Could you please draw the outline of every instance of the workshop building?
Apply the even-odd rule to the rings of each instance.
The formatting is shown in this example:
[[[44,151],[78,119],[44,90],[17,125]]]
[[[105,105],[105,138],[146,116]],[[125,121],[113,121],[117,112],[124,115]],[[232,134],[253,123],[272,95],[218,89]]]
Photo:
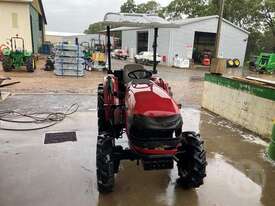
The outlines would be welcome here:
[[[174,58],[177,54],[180,58],[187,59],[193,59],[195,63],[199,61],[201,55],[205,52],[214,54],[215,46],[215,42],[218,20],[218,15],[204,17],[190,18],[172,22],[179,26],[179,28],[159,28],[158,49],[158,53],[162,58],[162,63],[169,65],[173,65]],[[239,59],[242,66],[244,62],[249,32],[230,22],[224,19],[223,18],[221,33],[221,38],[219,52],[219,56],[228,59]],[[124,27],[120,27],[112,30],[113,31],[122,31],[122,40],[121,47],[129,52],[130,57],[133,58],[138,53],[142,51],[152,51],[153,38],[154,34],[153,29],[148,29]]]

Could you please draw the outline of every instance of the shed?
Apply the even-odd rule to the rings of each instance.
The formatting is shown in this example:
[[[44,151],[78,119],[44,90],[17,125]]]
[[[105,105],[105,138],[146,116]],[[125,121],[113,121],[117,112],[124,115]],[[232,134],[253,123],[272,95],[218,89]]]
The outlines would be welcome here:
[[[45,24],[47,24],[46,18],[42,2],[42,0],[0,0],[0,44],[7,44],[8,40],[12,37],[17,36],[24,38],[25,42],[25,49],[37,53],[39,49],[44,41],[45,29]]]
[[[192,59],[196,62],[200,53],[207,51],[214,53],[216,32],[217,31],[218,15],[210,16],[184,19],[172,22],[173,23],[179,25],[179,28],[159,28],[158,50],[158,54],[163,57],[163,64],[172,65],[174,57],[177,55],[182,58]],[[230,59],[238,58],[243,66],[244,61],[249,33],[249,32],[241,28],[225,19],[223,19],[222,26],[220,47],[219,52],[219,56],[225,58]],[[152,51],[153,37],[153,29],[123,27],[112,29],[112,31],[122,31],[122,48],[128,50],[130,57],[134,58],[134,55],[142,51]]]

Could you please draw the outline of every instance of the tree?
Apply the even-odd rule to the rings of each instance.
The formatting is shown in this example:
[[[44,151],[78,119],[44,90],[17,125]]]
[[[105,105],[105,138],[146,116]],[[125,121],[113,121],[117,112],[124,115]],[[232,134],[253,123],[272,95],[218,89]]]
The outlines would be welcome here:
[[[153,0],[151,0],[145,3],[137,4],[136,4],[134,0],[127,0],[120,8],[120,12],[125,13],[153,13],[158,15],[163,16],[162,8],[160,4]]]
[[[204,16],[207,11],[207,2],[204,0],[174,0],[166,7],[165,12],[165,16],[169,18],[167,19],[180,19],[187,16],[188,17],[195,17]]]
[[[120,8],[120,12],[125,13],[135,13],[137,8],[136,4],[135,4],[134,0],[128,0],[123,4],[122,4]]]
[[[263,18],[264,26],[266,33],[270,37],[268,41],[269,44],[271,44],[273,52],[275,52],[275,4],[274,0],[264,0],[261,6],[261,13]]]
[[[153,1],[149,1],[146,3],[142,3],[138,5],[137,6],[136,12],[139,13],[158,13],[159,11],[160,9],[161,11],[161,5],[155,1],[151,0]]]
[[[98,22],[96,23],[90,24],[88,28],[89,29],[87,29],[83,32],[86,34],[92,34],[97,33],[101,31],[105,30],[105,26],[100,22]]]
[[[224,18],[237,25],[243,28],[248,30],[254,27],[259,27],[260,25],[261,16],[260,11],[259,5],[261,4],[262,0],[247,0],[243,1],[235,0],[225,0],[224,14],[223,17]],[[208,9],[208,15],[211,15],[218,14],[219,6],[219,0],[212,0],[209,2]]]

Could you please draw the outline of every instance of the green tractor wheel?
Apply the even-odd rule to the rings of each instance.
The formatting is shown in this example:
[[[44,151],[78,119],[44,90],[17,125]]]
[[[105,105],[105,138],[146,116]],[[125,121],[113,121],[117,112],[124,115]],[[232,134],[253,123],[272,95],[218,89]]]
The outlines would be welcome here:
[[[9,72],[13,70],[14,67],[13,64],[12,58],[9,56],[5,56],[4,55],[3,60],[2,64],[3,62],[2,66],[3,64],[3,69],[5,72]]]
[[[26,60],[26,67],[28,72],[34,72],[34,71],[36,68],[35,61],[33,57],[28,57]]]

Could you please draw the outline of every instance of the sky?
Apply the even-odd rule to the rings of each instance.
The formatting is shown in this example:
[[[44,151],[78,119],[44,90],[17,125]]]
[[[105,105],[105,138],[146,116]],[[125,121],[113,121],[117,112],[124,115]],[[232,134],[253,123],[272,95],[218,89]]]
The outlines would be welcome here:
[[[119,12],[121,5],[127,0],[57,0],[42,0],[44,7],[48,24],[46,28],[47,31],[66,32],[79,33],[83,32],[90,24],[98,21],[102,21],[105,13],[110,12]],[[169,4],[170,0],[157,0],[163,7]],[[147,0],[134,0],[138,4],[147,2]]]

